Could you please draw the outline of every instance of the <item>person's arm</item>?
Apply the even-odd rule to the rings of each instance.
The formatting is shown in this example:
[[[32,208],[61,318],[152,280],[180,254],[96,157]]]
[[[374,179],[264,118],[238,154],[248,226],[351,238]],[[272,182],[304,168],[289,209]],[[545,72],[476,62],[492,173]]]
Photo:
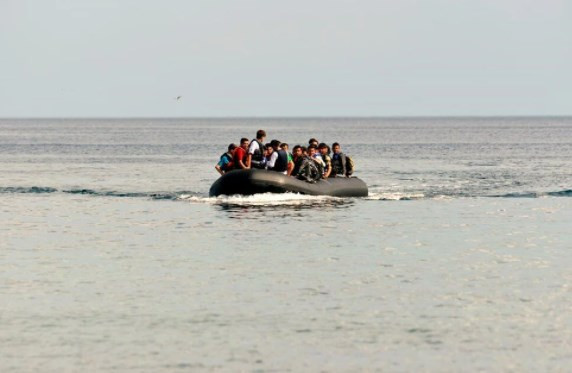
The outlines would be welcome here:
[[[242,169],[249,169],[250,167],[248,160],[247,159],[246,165],[241,158],[240,160],[239,158],[238,163],[239,161],[239,167]]]
[[[324,174],[323,177],[325,179],[327,179],[330,175],[332,171],[332,163],[330,158],[330,161],[326,162],[327,170]]]
[[[235,167],[242,169],[248,169],[249,167],[245,164],[244,157],[244,151],[245,150],[241,149],[236,151],[234,155],[234,164],[236,165]]]
[[[349,177],[347,176],[346,159],[345,154],[342,153],[340,156],[340,159],[342,167],[342,173],[344,176]]]
[[[224,159],[222,155],[221,158],[217,164],[216,163],[215,168],[219,173],[219,174],[223,175],[222,167],[224,166]]]
[[[267,162],[266,167],[268,169],[273,169],[275,165],[275,163],[278,157],[278,153],[277,152],[273,152],[271,156],[270,155],[270,160]]]
[[[289,161],[287,165],[287,175],[290,176],[291,176],[292,172],[294,168],[294,163],[293,161]]]
[[[256,149],[254,148],[257,147],[258,147],[258,143],[254,141],[252,141],[249,146],[247,151],[246,166],[245,168],[249,168],[251,167],[252,157]]]

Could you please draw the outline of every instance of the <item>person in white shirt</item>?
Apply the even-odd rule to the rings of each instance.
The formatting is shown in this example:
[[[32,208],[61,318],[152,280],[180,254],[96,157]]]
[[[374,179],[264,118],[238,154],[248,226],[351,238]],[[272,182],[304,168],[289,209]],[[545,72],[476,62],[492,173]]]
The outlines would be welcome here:
[[[264,140],[266,137],[266,132],[263,130],[258,130],[256,134],[256,139],[252,140],[248,149],[247,158],[247,168],[264,168],[265,147],[263,144]]]

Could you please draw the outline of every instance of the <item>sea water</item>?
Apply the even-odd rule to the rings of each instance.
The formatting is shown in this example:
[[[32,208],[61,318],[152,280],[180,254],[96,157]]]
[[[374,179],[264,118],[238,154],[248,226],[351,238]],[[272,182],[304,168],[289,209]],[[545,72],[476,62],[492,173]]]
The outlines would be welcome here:
[[[260,119],[100,119],[0,120],[0,372],[169,371],[567,371],[572,364],[572,156],[572,118],[412,118]],[[253,137],[258,128],[291,146],[306,143],[311,136],[330,144],[337,141],[356,163],[356,174],[370,186],[368,198],[308,197],[294,194],[208,197],[208,189],[218,175],[213,167],[229,143]]]

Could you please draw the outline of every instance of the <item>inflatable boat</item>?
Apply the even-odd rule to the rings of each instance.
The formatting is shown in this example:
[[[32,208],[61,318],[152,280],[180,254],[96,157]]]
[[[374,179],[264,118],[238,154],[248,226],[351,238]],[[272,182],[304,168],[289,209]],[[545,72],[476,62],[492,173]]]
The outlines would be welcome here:
[[[309,195],[324,195],[342,197],[364,197],[368,195],[368,189],[366,184],[361,179],[354,177],[348,178],[342,177],[323,179],[313,183],[305,181],[277,172],[258,169],[250,169],[246,170],[234,170],[224,174],[214,182],[209,191],[209,196],[230,195],[250,195],[260,193],[283,193],[287,192],[304,194]]]

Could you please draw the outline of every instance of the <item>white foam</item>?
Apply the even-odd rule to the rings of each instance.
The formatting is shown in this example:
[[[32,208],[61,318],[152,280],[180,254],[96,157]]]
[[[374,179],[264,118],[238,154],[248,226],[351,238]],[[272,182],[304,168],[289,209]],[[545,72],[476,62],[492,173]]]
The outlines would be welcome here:
[[[239,195],[229,196],[208,197],[186,196],[180,196],[181,199],[185,199],[195,203],[227,204],[240,205],[297,205],[318,203],[328,201],[336,201],[343,200],[342,198],[329,196],[313,196],[294,193],[283,193],[279,194],[273,193],[265,193],[246,196]]]
[[[390,192],[386,192],[384,193],[381,192],[377,193],[369,193],[368,197],[363,198],[369,200],[402,200],[421,199],[426,196],[422,193],[412,193]]]

